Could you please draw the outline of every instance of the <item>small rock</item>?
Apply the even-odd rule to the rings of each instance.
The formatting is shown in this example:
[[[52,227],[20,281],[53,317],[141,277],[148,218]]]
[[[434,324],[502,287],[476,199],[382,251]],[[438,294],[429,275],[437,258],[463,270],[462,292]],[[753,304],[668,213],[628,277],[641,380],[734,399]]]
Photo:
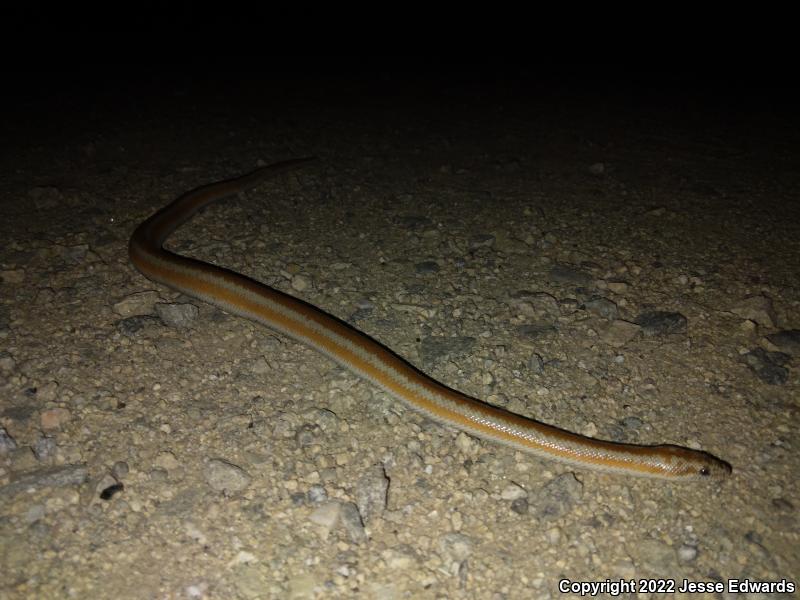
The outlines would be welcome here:
[[[624,294],[629,290],[630,284],[624,281],[617,281],[613,280],[611,281],[607,281],[606,284],[607,289],[608,289],[616,294]]]
[[[548,274],[548,279],[554,283],[567,284],[581,286],[590,286],[594,280],[591,275],[583,271],[564,265],[557,265],[552,268]]]
[[[415,215],[408,215],[406,216],[402,216],[395,219],[396,224],[405,229],[412,230],[418,230],[429,226],[432,223],[428,217]]]
[[[323,528],[326,535],[332,530],[338,522],[341,514],[341,503],[334,500],[325,503],[314,510],[309,516],[309,520],[313,523]]]
[[[638,565],[642,568],[656,575],[667,577],[679,571],[676,553],[672,547],[660,541],[653,539],[645,539],[636,545],[634,556]]]
[[[122,461],[118,461],[114,463],[111,469],[111,474],[117,479],[122,479],[128,475],[129,471],[129,466],[127,462]]]
[[[0,271],[0,282],[1,282],[7,285],[20,285],[25,281],[26,273],[24,269],[9,269]]]
[[[385,550],[381,553],[381,557],[385,562],[388,568],[392,571],[407,571],[411,569],[416,569],[419,565],[420,560],[415,550],[409,544],[403,544]],[[392,595],[387,598],[395,598],[396,596]]]
[[[588,169],[589,173],[595,176],[599,176],[604,174],[605,170],[605,163],[601,162],[591,164]]]
[[[180,464],[173,453],[169,451],[163,451],[159,453],[154,462],[155,466],[162,468],[168,471],[172,471],[179,467]]]
[[[501,492],[501,498],[504,500],[514,500],[528,497],[528,492],[524,488],[519,485],[515,483],[509,483]]]
[[[372,518],[382,514],[386,506],[389,480],[382,465],[377,465],[367,470],[361,477],[356,486],[355,493],[357,508],[364,523],[369,523]]]
[[[328,495],[326,489],[321,485],[312,485],[309,489],[307,493],[307,497],[310,502],[314,504],[318,504],[324,502],[328,499]]]
[[[119,320],[116,324],[116,328],[118,332],[127,337],[133,337],[135,334],[149,326],[155,324],[160,324],[160,320],[156,317],[151,315],[138,315]]]
[[[515,327],[515,331],[520,338],[531,340],[536,340],[556,331],[556,327],[551,323],[531,323],[527,324],[522,324]]]
[[[13,480],[12,483],[2,488],[2,493],[14,492],[24,490],[28,488],[35,488],[64,487],[83,484],[86,480],[88,476],[88,468],[84,465],[62,465],[60,466],[50,467],[23,474]]]
[[[771,328],[776,327],[777,320],[777,316],[770,298],[760,295],[754,295],[744,299],[731,309],[731,312],[743,318],[754,321],[760,325]]]
[[[197,318],[199,314],[198,307],[190,303],[157,303],[154,307],[157,315],[166,326],[182,329],[190,327]]]
[[[354,503],[348,502],[341,505],[340,519],[351,540],[356,543],[360,543],[366,540],[367,536],[365,531],[363,522],[357,506]]]
[[[685,316],[678,312],[660,311],[650,311],[639,314],[633,321],[642,327],[643,334],[647,337],[662,336],[674,334],[685,334],[687,330],[687,320]]]
[[[539,318],[543,317],[558,318],[561,313],[560,305],[555,297],[545,292],[530,292],[521,290],[511,296],[511,305],[523,316]]]
[[[791,330],[785,330],[766,336],[769,341],[782,351],[793,356],[800,357],[800,329],[793,329]]]
[[[619,313],[618,307],[616,303],[606,298],[596,296],[584,303],[583,307],[589,312],[606,319],[612,320],[617,318]]]
[[[624,557],[611,564],[611,573],[618,577],[626,579],[631,579],[635,577],[637,573],[637,569],[633,562],[629,557]]]
[[[541,374],[544,372],[544,368],[545,364],[543,359],[538,353],[533,353],[528,359],[527,364],[527,368],[531,373],[536,374]]]
[[[511,502],[511,510],[517,514],[524,515],[528,513],[529,509],[529,503],[527,498],[517,498]]]
[[[540,489],[535,498],[529,500],[535,508],[537,518],[547,522],[556,520],[570,511],[583,496],[583,484],[571,473],[565,473],[553,479]]]
[[[480,444],[478,440],[463,432],[460,432],[456,437],[455,444],[457,449],[467,456],[476,456],[480,448]]]
[[[469,558],[473,551],[473,542],[471,538],[461,533],[447,533],[439,539],[439,548],[443,558],[450,562],[454,562],[459,563]]]
[[[16,362],[11,354],[6,351],[0,351],[0,371],[5,373],[9,373],[13,371],[16,366]]]
[[[290,284],[292,289],[299,292],[304,292],[312,288],[312,280],[308,276],[301,274],[296,274],[292,276]]]
[[[65,408],[57,407],[56,408],[48,409],[42,412],[40,416],[40,420],[41,428],[45,431],[50,431],[58,429],[64,424],[71,420],[72,416],[69,410]]]
[[[761,348],[757,348],[741,356],[742,359],[759,378],[766,383],[772,385],[782,385],[787,382],[789,373],[788,369],[782,366],[790,361],[790,356],[781,352],[769,352]]]
[[[114,312],[122,317],[129,317],[139,315],[147,315],[152,314],[154,305],[160,301],[160,297],[158,293],[154,291],[144,291],[131,294],[119,302],[115,303],[112,308]]]
[[[414,269],[417,274],[424,275],[435,274],[440,271],[440,266],[434,261],[423,261],[414,265]]]
[[[686,544],[683,544],[678,548],[677,553],[678,560],[685,563],[692,562],[697,558],[698,552],[697,547]]]
[[[34,454],[39,461],[46,461],[54,456],[57,447],[55,439],[51,437],[41,436],[34,442],[33,449]]]
[[[781,513],[792,513],[795,511],[795,507],[792,502],[787,499],[783,497],[778,497],[772,499],[771,503],[774,510]]]
[[[37,395],[40,400],[46,402],[52,402],[58,397],[59,389],[59,384],[54,381],[48,381],[37,388]]]
[[[618,319],[610,323],[599,332],[600,339],[611,346],[618,347],[623,346],[640,334],[641,328],[639,325]]]
[[[494,244],[495,240],[495,236],[488,234],[477,234],[472,236],[469,240],[469,249],[472,250],[483,247],[490,247]]]
[[[32,200],[35,207],[39,210],[56,208],[63,203],[64,197],[60,189],[53,186],[38,186],[29,189],[27,195]]]
[[[205,477],[206,481],[212,489],[222,492],[222,491],[237,492],[245,489],[250,485],[251,477],[240,467],[222,459],[211,459],[205,469]]]
[[[554,546],[557,546],[560,542],[562,538],[562,529],[556,526],[553,526],[546,531],[545,534],[549,543]]]
[[[4,427],[0,427],[0,456],[7,454],[16,449],[17,445],[14,439],[8,433]]]
[[[469,354],[476,343],[476,338],[467,336],[455,337],[429,336],[422,339],[419,351],[422,362],[427,366],[434,365],[446,358],[452,359]]]

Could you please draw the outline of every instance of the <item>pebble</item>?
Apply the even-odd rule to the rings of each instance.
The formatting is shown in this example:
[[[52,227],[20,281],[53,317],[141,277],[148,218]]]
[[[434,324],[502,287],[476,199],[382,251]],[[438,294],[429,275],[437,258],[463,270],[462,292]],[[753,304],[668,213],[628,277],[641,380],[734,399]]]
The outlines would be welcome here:
[[[405,571],[410,569],[414,569],[418,566],[419,558],[417,554],[411,546],[405,544],[382,551],[381,557],[392,571]]]
[[[617,318],[619,313],[618,307],[616,303],[606,298],[596,296],[584,303],[583,307],[589,312],[606,319],[612,320]]]
[[[544,371],[544,367],[545,365],[544,360],[540,355],[536,353],[532,353],[528,359],[527,364],[527,368],[530,373],[537,374],[542,374]]]
[[[627,558],[622,558],[616,561],[612,564],[611,571],[615,576],[626,579],[631,579],[635,577],[637,573],[636,566],[630,558],[626,557]]]
[[[552,282],[562,284],[574,285],[587,287],[593,284],[593,278],[590,274],[578,269],[565,265],[556,265],[548,272],[548,279]]]
[[[439,539],[439,548],[442,555],[448,562],[455,562],[459,563],[467,559],[473,553],[473,542],[471,538],[466,535],[459,533],[447,533]]]
[[[738,303],[729,310],[742,318],[754,321],[760,325],[765,327],[772,328],[776,327],[777,321],[777,316],[771,299],[762,295],[754,295],[746,298]]]
[[[468,336],[451,337],[435,336],[428,336],[422,339],[419,350],[420,357],[424,365],[429,366],[433,365],[447,358],[450,359],[461,357],[470,354],[476,343],[476,338]]]
[[[111,469],[111,475],[117,479],[122,479],[128,475],[129,471],[129,466],[127,462],[122,461],[118,461],[114,463]]]
[[[328,495],[326,489],[321,485],[312,485],[309,489],[307,493],[307,497],[310,503],[317,504],[327,501]]]
[[[520,515],[524,515],[528,513],[529,509],[529,503],[527,498],[519,498],[512,501],[510,506],[512,511]]]
[[[524,290],[519,290],[510,295],[510,303],[521,315],[531,317],[541,317],[546,316],[554,319],[559,317],[561,313],[561,308],[557,299],[553,296],[545,292],[535,292]]]
[[[54,438],[45,436],[39,436],[35,442],[32,448],[34,454],[39,461],[46,461],[54,456],[57,448],[56,441]]]
[[[313,523],[323,528],[326,535],[332,530],[338,521],[341,513],[341,502],[333,500],[323,504],[310,513],[308,518]]]
[[[222,459],[212,459],[208,463],[205,469],[205,477],[206,481],[212,489],[222,492],[222,491],[237,492],[245,489],[250,485],[251,477],[240,467]]]
[[[304,292],[312,288],[312,280],[308,276],[301,274],[296,274],[292,276],[290,283],[292,289],[298,292]]]
[[[15,441],[10,435],[4,427],[0,427],[0,455],[8,454],[9,453],[17,448],[17,445]]]
[[[115,303],[112,308],[115,313],[122,317],[129,317],[141,315],[151,315],[153,312],[153,308],[156,303],[160,302],[161,299],[158,293],[154,291],[144,291],[135,293],[128,296],[119,302]]]
[[[16,477],[12,483],[0,488],[0,495],[14,494],[32,488],[55,488],[82,485],[88,478],[88,469],[85,465],[73,464],[43,468],[32,472],[25,473]]]
[[[697,558],[698,552],[697,547],[686,544],[683,544],[678,548],[677,553],[678,560],[685,563],[688,562],[693,562]]]
[[[773,508],[778,512],[783,513],[789,514],[795,512],[795,507],[791,501],[783,497],[778,497],[773,499],[771,503]]]
[[[606,282],[607,289],[616,294],[623,294],[628,291],[630,286],[628,282],[622,281],[617,281],[611,280]]]
[[[0,371],[6,373],[10,373],[14,370],[16,366],[16,362],[11,354],[6,351],[0,351]]]
[[[490,247],[494,245],[495,241],[495,236],[490,234],[477,234],[470,237],[469,242],[469,250],[475,250],[484,247]]]
[[[555,327],[550,323],[544,323],[530,324],[526,324],[518,325],[515,329],[516,334],[521,338],[529,340],[537,340],[556,331]]]
[[[154,307],[157,315],[165,325],[175,328],[182,329],[190,327],[199,315],[199,311],[198,307],[190,303],[157,303]]]
[[[554,546],[558,545],[561,541],[563,536],[561,528],[554,526],[547,529],[545,533],[548,543]]]
[[[40,425],[44,431],[50,431],[58,429],[63,425],[71,420],[72,416],[69,410],[65,408],[57,407],[42,411],[40,418]]]
[[[4,284],[11,285],[19,285],[25,282],[26,274],[25,270],[21,269],[8,269],[0,271],[0,279]]]
[[[150,315],[137,315],[117,321],[116,326],[117,331],[123,335],[130,337],[152,325],[161,323],[157,317]]]
[[[790,330],[783,330],[773,334],[766,336],[767,340],[776,346],[781,351],[796,357],[800,357],[800,330],[796,329]]]
[[[455,440],[455,445],[457,449],[467,456],[476,456],[480,449],[480,442],[476,439],[464,432],[459,432]]]
[[[674,334],[685,334],[687,331],[687,320],[685,316],[678,312],[660,311],[650,311],[639,314],[633,321],[642,327],[643,334],[647,337],[662,336]]]
[[[64,197],[62,192],[58,187],[52,186],[37,186],[29,189],[27,195],[33,202],[34,206],[39,210],[46,210],[55,208],[64,202]]]
[[[37,387],[36,393],[39,400],[46,402],[53,402],[58,398],[59,390],[59,384],[54,381],[49,381]]]
[[[605,164],[602,162],[592,163],[588,168],[589,173],[595,176],[600,176],[604,174],[606,169]]]
[[[541,520],[547,522],[556,520],[573,509],[583,496],[583,484],[571,473],[565,473],[551,480],[541,488],[532,500],[536,516]]]
[[[343,525],[351,540],[356,543],[361,543],[366,541],[367,537],[363,521],[357,506],[353,502],[341,503],[340,512],[340,518]]]
[[[504,500],[515,500],[523,498],[527,498],[528,492],[524,488],[519,485],[515,483],[509,483],[501,492],[501,498]]]
[[[638,325],[624,320],[614,320],[599,331],[599,338],[609,345],[620,348],[640,334],[642,328]]]
[[[173,453],[169,451],[161,451],[157,456],[154,462],[155,466],[162,468],[168,471],[174,470],[179,467],[179,463],[180,464]]]
[[[781,352],[769,352],[761,348],[757,348],[744,354],[742,359],[758,377],[761,380],[770,385],[784,385],[788,380],[789,371],[783,365],[788,363],[792,357]]]
[[[440,266],[434,261],[423,261],[414,265],[414,269],[416,273],[422,275],[435,274],[440,271]]]
[[[663,542],[653,539],[645,539],[638,542],[636,549],[636,561],[638,566],[653,574],[666,577],[679,571],[676,553],[672,547]]]
[[[364,523],[369,523],[373,518],[382,514],[386,507],[389,480],[382,465],[377,465],[365,471],[359,479],[356,485],[355,493],[356,503],[359,512]]]

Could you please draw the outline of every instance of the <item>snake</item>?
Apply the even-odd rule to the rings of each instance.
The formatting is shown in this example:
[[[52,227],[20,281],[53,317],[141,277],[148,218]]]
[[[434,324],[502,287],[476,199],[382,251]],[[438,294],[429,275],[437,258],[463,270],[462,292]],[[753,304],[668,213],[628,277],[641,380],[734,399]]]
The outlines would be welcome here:
[[[244,175],[200,186],[179,196],[137,226],[129,241],[129,258],[137,270],[150,280],[231,313],[253,321],[311,347],[353,373],[381,389],[394,400],[399,401],[440,424],[453,427],[472,436],[506,445],[534,456],[561,462],[578,469],[674,481],[721,480],[731,474],[732,468],[728,463],[707,452],[671,444],[643,445],[603,440],[579,434],[514,413],[462,393],[432,378],[384,345],[342,320],[307,302],[237,272],[168,250],[163,246],[170,235],[202,209],[226,197],[239,195],[280,174],[297,168],[314,160],[310,157],[291,159],[261,167]]]

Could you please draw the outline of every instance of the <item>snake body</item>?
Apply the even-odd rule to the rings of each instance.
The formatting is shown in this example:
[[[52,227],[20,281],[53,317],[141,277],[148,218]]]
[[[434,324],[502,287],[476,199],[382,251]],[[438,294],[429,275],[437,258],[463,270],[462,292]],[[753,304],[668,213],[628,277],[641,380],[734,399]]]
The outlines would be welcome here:
[[[248,319],[302,342],[380,388],[393,397],[434,420],[482,438],[501,443],[534,455],[586,469],[670,480],[722,479],[732,471],[727,463],[705,452],[674,445],[647,446],[617,443],[586,437],[503,410],[456,391],[431,378],[367,335],[316,307],[236,272],[166,250],[162,247],[168,237],[202,208],[220,199],[248,190],[265,180],[314,159],[294,159],[267,166],[237,178],[209,184],[185,193],[140,224],[130,238],[129,255],[134,266],[149,279]]]

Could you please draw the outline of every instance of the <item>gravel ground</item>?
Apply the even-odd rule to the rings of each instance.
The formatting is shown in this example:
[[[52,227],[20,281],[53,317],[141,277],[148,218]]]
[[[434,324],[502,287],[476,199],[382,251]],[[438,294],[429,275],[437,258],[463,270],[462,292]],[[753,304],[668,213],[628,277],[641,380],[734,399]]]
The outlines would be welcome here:
[[[670,582],[724,582],[719,598],[739,598],[727,580],[797,583],[800,572],[798,397],[800,334],[800,224],[797,131],[761,105],[718,106],[711,97],[568,89],[458,86],[390,78],[341,82],[288,80],[252,89],[246,84],[167,81],[156,95],[120,80],[86,91],[84,80],[44,95],[38,87],[6,124],[0,207],[0,598],[227,599],[293,598],[558,598],[560,582],[644,582],[653,588],[620,597],[667,598]],[[172,249],[238,271],[311,302],[361,329],[446,384],[497,405],[588,436],[645,444],[672,443],[704,449],[732,463],[734,475],[720,485],[674,484],[583,471],[533,457],[433,424],[303,345],[145,280],[127,261],[127,241],[136,224],[183,191],[276,161],[308,154],[322,160],[205,211],[169,241]],[[776,588],[753,598],[779,597]]]

